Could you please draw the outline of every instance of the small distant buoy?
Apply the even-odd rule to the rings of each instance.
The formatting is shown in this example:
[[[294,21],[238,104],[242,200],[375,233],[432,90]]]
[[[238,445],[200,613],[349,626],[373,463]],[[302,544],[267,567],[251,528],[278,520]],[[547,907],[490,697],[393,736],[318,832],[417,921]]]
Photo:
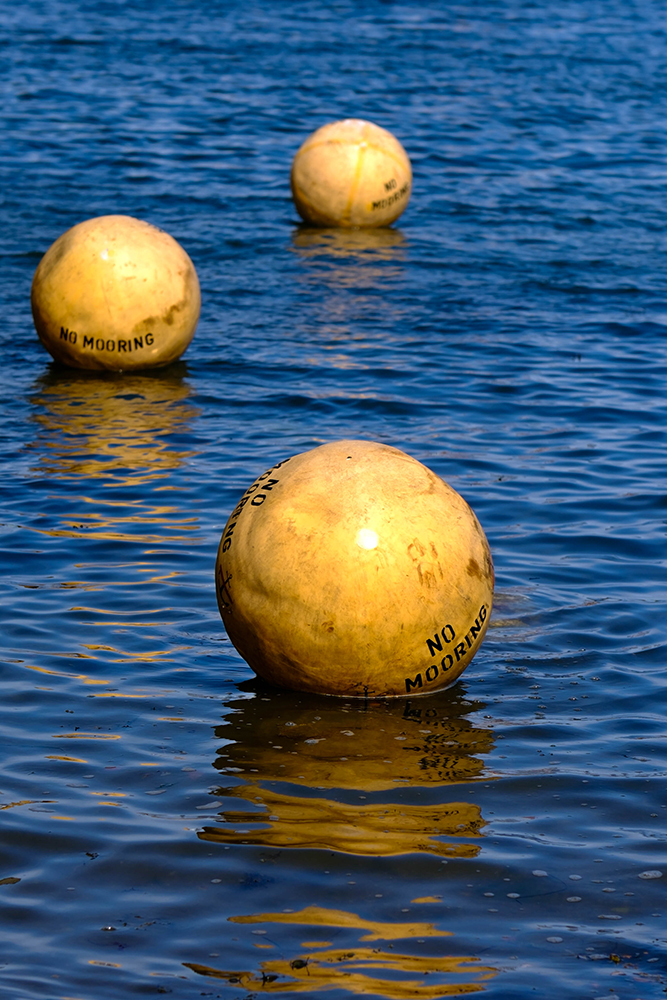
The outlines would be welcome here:
[[[387,226],[400,216],[407,205],[411,193],[412,175],[410,161],[402,145],[390,132],[370,122],[359,119],[346,119],[322,126],[307,138],[294,157],[291,174],[291,187],[296,208],[304,221],[320,226],[363,227]]]
[[[423,464],[395,448],[369,441],[342,441],[322,446],[275,464],[247,489],[229,518],[222,535],[216,560],[216,590],[220,612],[231,642],[256,673],[276,686],[325,694],[358,697],[422,695],[451,685],[472,660],[488,627],[492,603],[494,573],[488,542],[476,517],[463,498]]]
[[[31,301],[34,323],[40,340],[55,360],[77,368],[111,370],[136,370],[167,365],[181,356],[193,337],[200,313],[200,288],[194,265],[185,251],[170,235],[147,222],[123,215],[111,215],[91,219],[76,225],[60,236],[47,251],[37,267],[32,284]]]

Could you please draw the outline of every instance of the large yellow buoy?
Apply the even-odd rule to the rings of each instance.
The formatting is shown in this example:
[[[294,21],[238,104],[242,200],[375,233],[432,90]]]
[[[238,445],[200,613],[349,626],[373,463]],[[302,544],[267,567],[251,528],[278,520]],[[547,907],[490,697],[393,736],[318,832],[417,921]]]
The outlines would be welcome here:
[[[405,210],[411,192],[412,176],[410,161],[402,145],[390,132],[370,122],[359,119],[346,119],[322,126],[307,138],[294,157],[291,174],[291,187],[296,208],[304,221],[321,226],[366,227],[388,226]]]
[[[180,357],[193,337],[200,312],[200,288],[194,265],[185,251],[170,235],[147,222],[123,215],[111,215],[91,219],[76,225],[60,236],[47,251],[37,267],[32,284],[31,301],[34,322],[39,338],[55,360],[79,369],[135,370],[166,365]]]
[[[216,565],[216,589],[220,613],[231,641],[256,673],[277,686],[334,695],[365,697],[424,694],[451,685],[474,657],[488,626],[493,594],[493,568],[489,546],[479,522],[465,500],[423,464],[393,447],[366,441],[343,441],[328,444],[275,464],[246,490],[227,522],[219,546]]]

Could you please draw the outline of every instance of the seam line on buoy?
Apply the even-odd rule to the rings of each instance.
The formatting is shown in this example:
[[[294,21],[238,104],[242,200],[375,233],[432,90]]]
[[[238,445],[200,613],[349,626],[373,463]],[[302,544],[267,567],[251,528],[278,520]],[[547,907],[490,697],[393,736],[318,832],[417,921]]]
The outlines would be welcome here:
[[[403,169],[406,169],[406,156],[401,157],[400,154],[391,151],[385,147],[378,146],[368,141],[367,147],[386,156],[392,160]]]
[[[342,215],[342,220],[348,222],[350,221],[352,207],[360,181],[363,164],[364,156],[367,146],[365,142],[364,144],[359,146],[358,155],[354,176],[351,184],[347,203]]]
[[[364,140],[369,148],[390,158],[398,165],[405,168],[407,154],[402,155],[398,152],[395,152],[384,146],[378,145],[372,141]],[[320,147],[328,145],[349,145],[348,140],[338,139],[323,139],[303,147],[298,151],[298,155],[302,155]]]

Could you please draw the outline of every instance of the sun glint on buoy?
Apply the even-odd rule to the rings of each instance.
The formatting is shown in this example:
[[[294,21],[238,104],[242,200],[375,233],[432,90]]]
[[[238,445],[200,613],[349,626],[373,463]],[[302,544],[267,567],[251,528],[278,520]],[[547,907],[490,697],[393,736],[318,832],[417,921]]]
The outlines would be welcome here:
[[[200,288],[194,265],[185,251],[170,235],[147,222],[123,215],[111,215],[91,219],[76,225],[60,236],[45,253],[36,270],[32,284],[31,301],[34,323],[40,340],[55,360],[77,368],[116,370],[134,370],[167,365],[180,357],[193,337],[200,313]]]
[[[348,697],[376,697],[426,694],[451,685],[472,660],[488,627],[492,603],[494,574],[489,546],[478,520],[463,498],[427,467],[398,449],[369,441],[342,441],[321,446],[276,464],[247,488],[228,520],[220,542],[216,564],[216,592],[221,615],[231,642],[256,673],[276,686]]]
[[[291,186],[295,207],[304,221],[320,226],[369,227],[387,226],[399,217],[407,205],[411,191],[412,173],[409,159],[401,143],[388,131],[370,122],[359,119],[346,119],[322,126],[307,138],[294,157],[291,174]]]

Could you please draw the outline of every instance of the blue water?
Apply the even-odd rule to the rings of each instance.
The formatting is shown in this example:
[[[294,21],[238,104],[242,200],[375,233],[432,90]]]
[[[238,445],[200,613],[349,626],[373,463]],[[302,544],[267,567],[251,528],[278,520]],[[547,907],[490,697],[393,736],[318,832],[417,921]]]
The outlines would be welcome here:
[[[265,994],[436,998],[478,991],[495,1000],[528,998],[654,1000],[667,989],[666,737],[667,307],[667,8],[663,2],[483,0],[474,3],[251,0],[240,3],[0,2],[0,295],[2,299],[2,675],[0,812],[0,991],[11,1000],[102,1000],[158,994],[245,1000]],[[492,546],[497,584],[492,626],[479,654],[454,689],[432,697],[364,705],[261,688],[225,636],[215,603],[213,564],[222,527],[241,493],[260,472],[289,455],[341,437],[368,438],[402,447],[446,479],[474,507]],[[202,321],[183,361],[167,370],[127,376],[85,374],[56,367],[37,342],[28,306],[31,279],[41,255],[61,232],[87,217],[110,213],[135,215],[168,230],[191,254],[202,284]],[[395,132],[412,159],[415,189],[394,229],[372,232],[313,231],[300,225],[289,196],[289,167],[296,148],[319,124],[347,116],[365,117]]]

